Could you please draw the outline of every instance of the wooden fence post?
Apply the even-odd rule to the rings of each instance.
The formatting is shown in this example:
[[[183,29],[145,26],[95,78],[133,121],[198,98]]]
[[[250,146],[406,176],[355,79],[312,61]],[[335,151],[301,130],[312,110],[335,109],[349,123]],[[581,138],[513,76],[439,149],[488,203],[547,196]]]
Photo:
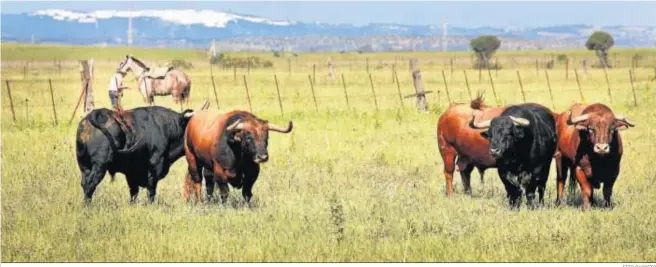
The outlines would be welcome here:
[[[491,72],[488,67],[488,74],[490,79],[490,83],[492,88],[495,99],[495,100],[498,104],[500,103],[499,100],[500,100],[497,96],[496,91],[493,80],[491,74]]]
[[[447,83],[445,75],[444,70],[442,70],[442,74],[445,87],[445,92],[446,90],[447,97],[449,104],[452,103],[450,96],[450,93],[449,92]]]
[[[545,74],[547,82],[548,88],[550,95],[552,103],[552,106],[555,111],[555,101],[553,96],[552,89],[550,85],[550,81],[549,77],[548,72],[549,71],[545,70]]]
[[[219,101],[214,78],[212,70],[211,72],[211,79],[212,83],[213,91],[215,95],[215,100],[217,108],[218,110],[219,108]],[[210,67],[210,71],[212,69],[211,65]]]
[[[89,61],[85,60],[81,60],[83,61],[79,61],[80,65],[80,73],[82,85],[82,88],[80,96],[69,121],[70,125],[75,117],[75,115],[77,110],[83,99],[85,99],[85,112],[89,112],[93,107],[93,100],[92,95],[90,101],[88,101],[89,96],[87,94],[91,85],[91,77],[92,71],[90,67]],[[87,111],[88,107],[92,108]],[[91,64],[92,66],[92,61]]]
[[[568,73],[569,65],[569,58],[566,58],[565,65],[565,79],[568,80],[568,75],[569,71]]]
[[[308,77],[310,85],[313,98],[315,106],[315,109],[318,113],[318,107],[315,94],[314,87],[314,86],[311,75],[309,74],[308,73]]]
[[[379,110],[377,102],[376,95],[374,87],[373,82],[371,75],[371,73],[368,74],[372,91],[375,105],[377,114]]]
[[[637,99],[635,92],[635,90],[633,80],[634,78],[633,71],[629,70],[630,80],[633,96],[634,102],[634,106],[638,106]]]
[[[585,99],[583,95],[581,86],[580,84],[578,72],[576,68],[574,68],[575,75],[578,87],[580,94],[582,103],[583,102],[585,102]]]
[[[394,75],[396,82],[398,94],[399,95],[400,101],[402,108],[404,108],[404,105],[402,96],[400,88],[400,83],[398,79],[398,75],[397,75],[396,71],[394,71]]]
[[[11,94],[10,85],[10,81],[8,80],[4,81],[6,82],[7,91],[9,99],[11,111],[12,113],[13,122],[15,123],[16,121],[15,111],[14,109],[13,100]]]
[[[412,76],[412,72],[417,69],[419,68],[419,64],[418,59],[414,58],[411,58],[409,62],[409,72]]]
[[[479,82],[483,81],[482,80],[482,66],[479,66],[478,71],[479,69]]]
[[[539,63],[537,58],[535,61],[536,73],[536,75],[539,75]]]
[[[612,96],[611,93],[611,88],[609,82],[607,71],[607,68],[605,67],[603,68],[604,72],[606,81],[608,92],[608,93],[610,100],[611,105],[613,102]]]
[[[428,105],[427,100],[425,95],[431,91],[424,91],[423,84],[421,76],[421,73],[419,69],[417,69],[412,72],[413,82],[416,92],[415,94],[407,96],[405,97],[409,97],[416,96],[417,103],[417,109],[421,111],[427,111]]]
[[[395,72],[396,74],[395,68],[395,64],[393,64],[392,67],[392,83],[395,83],[396,79],[395,78]]]
[[[522,95],[524,103],[526,103],[526,99],[525,94],[523,87],[523,85],[519,71],[518,69],[517,71],[517,75],[520,87],[520,88]]]
[[[468,93],[470,100],[474,99],[472,97],[472,96],[469,84],[467,75],[466,70],[463,70],[463,72],[465,80]]]
[[[279,85],[278,80],[276,75],[274,73],[274,78],[276,86],[278,99],[281,113],[281,115],[285,116],[284,115],[283,107],[282,103],[279,89]]]
[[[86,60],[80,61],[80,70],[81,78],[85,96],[84,101],[84,110],[85,114],[89,113],[94,108],[93,87],[94,63],[94,59],[89,59],[91,60]]]
[[[453,71],[454,73],[453,66],[453,58],[450,58],[450,78],[452,81],[453,77]]]
[[[53,112],[54,120],[54,124],[57,125],[58,123],[57,115],[55,106],[54,95],[53,90],[52,83],[51,79],[48,79],[49,83],[49,87],[51,96],[51,100]]]
[[[250,95],[249,90],[247,83],[246,75],[243,75],[244,86],[245,86],[247,97],[249,105],[249,109],[252,114],[252,107]]]
[[[350,110],[350,106],[349,102],[348,95],[345,83],[344,74],[342,73],[341,75],[343,87],[344,88],[344,92],[347,106],[347,109]]]

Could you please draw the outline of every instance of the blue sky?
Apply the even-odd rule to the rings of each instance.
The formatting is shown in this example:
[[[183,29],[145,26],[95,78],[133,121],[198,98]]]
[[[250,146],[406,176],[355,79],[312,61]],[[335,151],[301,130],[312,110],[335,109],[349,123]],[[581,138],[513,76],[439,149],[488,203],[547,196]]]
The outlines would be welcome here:
[[[52,8],[86,11],[102,9],[159,9],[164,8],[183,9],[207,9],[229,11],[280,20],[292,20],[304,22],[350,23],[355,24],[380,23],[393,23],[417,25],[440,24],[444,18],[450,25],[470,27],[488,26],[503,27],[509,26],[520,27],[532,27],[571,24],[608,25],[656,25],[656,2],[534,2],[371,2],[270,2],[191,2],[187,1],[115,2],[103,1],[94,2],[86,1],[70,2],[29,2],[19,1],[9,2],[2,0],[2,13],[14,13],[29,12],[41,9]]]

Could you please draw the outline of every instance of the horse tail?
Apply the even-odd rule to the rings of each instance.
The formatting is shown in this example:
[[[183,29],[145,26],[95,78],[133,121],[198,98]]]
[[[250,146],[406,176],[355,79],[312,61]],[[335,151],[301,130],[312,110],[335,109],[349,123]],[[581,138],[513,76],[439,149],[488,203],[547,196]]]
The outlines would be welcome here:
[[[185,73],[181,72],[182,75],[176,77],[177,79],[178,84],[184,84],[184,86],[181,91],[180,94],[180,100],[181,102],[186,101],[187,106],[189,105],[191,89],[191,81]]]

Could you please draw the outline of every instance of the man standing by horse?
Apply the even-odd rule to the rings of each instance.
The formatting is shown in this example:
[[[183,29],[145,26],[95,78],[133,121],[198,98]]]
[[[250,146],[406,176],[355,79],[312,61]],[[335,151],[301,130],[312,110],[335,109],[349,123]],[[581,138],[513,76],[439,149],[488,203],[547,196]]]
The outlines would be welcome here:
[[[154,100],[154,96],[172,95],[173,99],[176,104],[180,104],[182,109],[182,103],[186,101],[186,104],[189,105],[191,85],[191,81],[185,73],[172,67],[156,68],[151,69],[141,61],[130,55],[126,55],[119,65],[119,72],[125,72],[132,71],[138,83],[139,90],[147,104],[152,105]]]
[[[120,104],[119,100],[122,96],[122,90],[128,88],[123,85],[123,80],[124,78],[127,73],[126,72],[122,72],[118,69],[117,71],[110,81],[109,87],[108,92],[109,90],[109,96],[111,103],[112,107],[120,108]]]

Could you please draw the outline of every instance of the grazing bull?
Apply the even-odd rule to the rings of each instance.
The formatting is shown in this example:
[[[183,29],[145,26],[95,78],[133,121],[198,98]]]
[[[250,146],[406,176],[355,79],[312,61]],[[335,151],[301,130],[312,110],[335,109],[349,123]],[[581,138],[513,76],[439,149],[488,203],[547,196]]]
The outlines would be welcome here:
[[[588,209],[593,202],[593,187],[599,190],[601,182],[604,184],[603,193],[606,208],[611,206],[612,189],[620,170],[620,163],[623,151],[622,140],[618,130],[623,130],[635,126],[627,118],[615,115],[610,108],[602,104],[585,105],[581,104],[574,104],[568,111],[560,114],[558,121],[558,151],[556,155],[557,177],[557,206],[562,202],[564,184],[569,170],[572,183],[575,178],[579,183],[583,197],[583,209]]]
[[[543,203],[544,193],[552,159],[556,150],[556,125],[553,114],[548,108],[537,104],[523,104],[510,106],[499,116],[491,120],[475,123],[475,116],[470,122],[470,127],[477,129],[489,129],[481,134],[490,140],[489,151],[490,155],[496,159],[499,175],[505,187],[510,206],[514,208],[520,208],[522,194],[526,193],[527,204],[531,209],[535,207],[534,199],[536,188],[539,194],[539,203]]]
[[[150,202],[154,201],[158,181],[166,176],[172,163],[184,155],[183,137],[186,126],[189,120],[195,113],[191,110],[186,110],[182,113],[178,113],[167,108],[157,106],[136,108],[131,110],[120,110],[116,111],[103,108],[93,110],[79,123],[76,138],[76,150],[78,166],[81,172],[81,185],[83,189],[85,204],[90,203],[95,190],[104,177],[106,172],[109,172],[113,181],[115,173],[119,172],[125,174],[129,188],[131,203],[135,201],[140,187],[148,188]],[[206,109],[209,103],[205,101],[200,109]]]
[[[236,188],[242,188],[242,195],[248,204],[252,196],[252,188],[259,174],[260,168],[259,164],[268,161],[268,142],[269,130],[288,134],[293,127],[291,120],[286,128],[272,124],[265,120],[260,119],[248,112],[242,111],[234,111],[223,114],[210,110],[197,112],[190,121],[185,134],[185,153],[188,164],[189,172],[186,178],[184,190],[184,197],[188,202],[190,193],[194,191],[197,200],[201,200],[200,191],[202,179],[201,175],[205,176],[207,199],[211,201],[215,183],[219,185],[221,201],[225,204],[229,192],[228,183]]]
[[[495,159],[491,157],[488,151],[489,141],[480,135],[479,131],[472,129],[468,126],[468,121],[475,112],[481,120],[490,119],[500,115],[506,107],[491,108],[485,105],[481,94],[477,98],[471,101],[469,107],[465,104],[452,104],[440,117],[437,124],[437,137],[438,147],[444,163],[444,174],[446,181],[446,190],[447,196],[451,196],[453,189],[453,174],[456,169],[460,171],[461,177],[463,182],[464,190],[467,194],[471,194],[470,175],[474,168],[477,168],[481,177],[481,182],[483,182],[484,171],[488,168],[494,168],[496,163]]]

